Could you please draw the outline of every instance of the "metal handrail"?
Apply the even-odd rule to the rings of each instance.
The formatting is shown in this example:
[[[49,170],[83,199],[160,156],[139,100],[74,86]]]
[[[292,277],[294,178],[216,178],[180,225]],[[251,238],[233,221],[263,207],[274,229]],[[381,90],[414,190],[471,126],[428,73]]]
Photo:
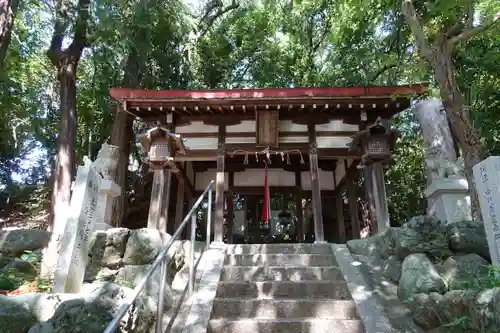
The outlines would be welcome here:
[[[191,240],[189,257],[188,259],[189,269],[188,294],[190,299],[194,290],[195,276],[194,259],[196,224],[196,216],[194,214],[208,192],[207,235],[206,250],[210,245],[212,194],[212,186],[214,182],[213,179],[207,186],[204,191],[199,197],[178,228],[174,233],[162,251],[158,255],[144,277],[134,289],[130,298],[121,306],[112,320],[105,329],[103,333],[115,333],[122,319],[125,315],[147,283],[152,276],[157,267],[161,264],[161,275],[160,286],[158,294],[158,301],[156,327],[155,333],[163,333],[163,324],[164,294],[167,269],[166,255],[176,239],[181,233],[188,223],[191,216],[191,230],[190,238]]]

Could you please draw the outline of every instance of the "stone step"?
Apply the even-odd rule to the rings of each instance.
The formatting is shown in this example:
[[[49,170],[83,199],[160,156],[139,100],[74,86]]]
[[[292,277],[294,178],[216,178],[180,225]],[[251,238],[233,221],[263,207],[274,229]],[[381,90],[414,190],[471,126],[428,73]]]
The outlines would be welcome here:
[[[299,254],[322,254],[331,255],[332,253],[331,246],[328,244],[308,244],[297,244],[241,244],[229,245],[227,249],[228,254]]]
[[[304,281],[344,281],[343,275],[338,267],[334,266],[324,266],[316,267],[312,266],[304,267],[294,267],[264,266],[258,267],[252,266],[227,266],[223,268],[221,275],[221,281]]]
[[[209,322],[207,333],[261,333],[265,332],[280,333],[365,333],[363,325],[360,320],[347,320],[300,318],[286,319],[240,319],[236,320],[220,319],[211,319]]]
[[[212,318],[226,318],[230,319],[243,318],[265,318],[269,319],[278,318],[302,318],[313,317],[325,319],[359,319],[356,309],[354,301],[348,300],[321,300],[299,299],[237,299],[215,298],[212,313]]]
[[[292,266],[337,266],[336,260],[333,254],[329,255],[303,254],[262,254],[248,255],[228,254],[223,265],[240,266],[261,266],[263,265],[287,267]]]
[[[308,299],[323,299],[350,300],[351,296],[349,291],[345,282],[317,281],[285,282],[266,281],[262,282],[238,281],[222,281],[218,283],[216,294],[216,298],[276,298],[295,299],[299,298]]]

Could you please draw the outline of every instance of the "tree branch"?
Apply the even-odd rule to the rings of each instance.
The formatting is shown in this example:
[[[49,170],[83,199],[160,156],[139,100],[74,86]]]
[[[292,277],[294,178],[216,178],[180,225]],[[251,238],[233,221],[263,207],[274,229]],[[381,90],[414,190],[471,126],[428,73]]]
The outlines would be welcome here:
[[[221,1],[220,4],[218,1],[209,8],[198,25],[201,31],[198,37],[199,38],[203,37],[210,29],[214,23],[218,18],[222,16],[226,13],[232,10],[237,9],[240,5],[236,0],[232,0],[231,4],[223,8]],[[218,9],[214,15],[208,15],[213,10],[219,6]]]
[[[402,5],[402,12],[409,26],[416,41],[417,46],[420,52],[426,59],[430,60],[432,54],[432,50],[429,46],[428,42],[418,18],[415,8],[413,4],[412,0],[403,0]]]
[[[466,29],[459,34],[451,38],[447,41],[448,46],[452,47],[457,43],[461,41],[466,41],[472,38],[478,34],[492,27],[496,24],[500,22],[500,14],[497,14],[495,18],[490,22],[487,24],[467,29]]]
[[[81,53],[88,43],[88,31],[90,16],[90,0],[79,0],[77,7],[77,18],[75,23],[74,36],[72,42],[68,48],[68,52],[71,54],[80,57]]]
[[[370,80],[369,83],[373,83],[378,77],[388,70],[392,68],[393,68],[397,67],[398,63],[399,62],[394,62],[396,63],[388,64],[385,65],[377,71]]]
[[[62,44],[64,36],[69,24],[68,6],[69,4],[64,0],[58,0],[56,4],[55,20],[54,25],[54,29],[49,48],[47,52],[48,57],[54,66],[58,66],[62,51]]]

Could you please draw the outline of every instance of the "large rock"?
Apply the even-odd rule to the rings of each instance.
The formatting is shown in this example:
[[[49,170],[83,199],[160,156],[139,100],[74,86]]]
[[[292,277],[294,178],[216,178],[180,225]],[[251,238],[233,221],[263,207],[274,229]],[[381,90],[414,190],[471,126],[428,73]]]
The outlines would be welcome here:
[[[63,301],[59,304],[52,317],[45,322],[36,325],[31,328],[28,333],[102,333],[120,307],[133,293],[132,289],[110,282],[85,285],[83,294],[76,294],[75,298]],[[139,295],[132,309],[130,309],[122,321],[121,332],[138,333],[149,332],[154,325],[156,314],[156,303],[152,298]]]
[[[449,243],[449,247],[455,252],[468,253],[474,253],[479,255],[489,261],[491,261],[487,239],[485,234],[484,223],[479,221],[461,221],[463,222],[458,222],[447,225],[447,235]]]
[[[422,327],[427,330],[437,329],[442,326],[447,328],[447,332],[460,333],[483,332],[491,332],[487,331],[476,330],[471,319],[471,314],[474,312],[476,292],[469,290],[453,290],[443,295],[433,292],[429,294],[417,294],[410,298],[408,302],[414,321]],[[457,321],[461,318],[469,318],[458,324]],[[452,325],[456,323],[459,325]]]
[[[130,236],[127,242],[126,249],[123,258],[123,265],[142,265],[151,263],[157,256],[163,245],[166,245],[171,236],[156,229],[144,229],[131,230]]]
[[[437,292],[443,294],[446,290],[446,285],[442,277],[438,273],[435,267],[426,255],[422,253],[417,253],[407,256],[404,260],[402,266],[402,270],[398,288],[398,296],[400,300],[405,301],[412,296],[419,293],[424,293]]]
[[[368,257],[374,257],[384,259],[386,259],[392,254],[399,228],[390,228],[385,231],[368,238],[355,239],[347,241],[347,246],[351,253],[361,255]]]
[[[480,328],[484,332],[500,332],[500,287],[488,289],[478,293],[474,301],[474,306],[470,312],[469,315],[471,319],[471,326],[475,328]]]
[[[17,229],[15,230],[8,230],[0,231],[0,252],[18,255],[26,251],[34,251],[46,247],[50,239],[51,233],[46,231],[41,230],[21,229]]]
[[[410,254],[417,253],[424,253],[433,257],[442,258],[450,257],[451,253],[448,244],[448,240],[445,225],[435,218],[426,216],[415,216],[402,226],[396,239],[395,250],[396,255],[401,259],[403,259]]]
[[[0,332],[5,333],[26,333],[30,327],[38,322],[37,318],[32,314],[29,308],[25,303],[16,301],[13,297],[4,296],[0,295]]]
[[[442,301],[443,303],[444,296],[440,294],[435,292],[431,292],[430,294],[426,294],[422,293],[416,294],[409,298],[407,302],[411,311],[412,315],[414,321],[423,328],[427,330],[434,329],[442,325],[440,314],[440,309]]]
[[[152,265],[128,265],[130,266],[125,266],[120,269],[114,281],[120,285],[124,285],[133,289],[141,282]],[[159,266],[153,273],[149,281],[144,288],[142,292],[145,296],[150,296],[156,299],[159,293],[161,280],[161,271]],[[168,276],[168,269],[165,278],[164,300],[165,306],[171,307],[173,302],[173,296],[169,285],[170,280],[174,278]]]
[[[393,255],[392,254],[385,262],[383,266],[383,276],[392,282],[398,285],[401,274],[402,266],[402,262],[397,256]]]
[[[458,255],[450,257],[442,264],[436,267],[447,284],[449,290],[469,289],[477,286],[488,277],[489,269],[488,265],[489,265],[488,261],[476,254],[469,254],[465,255]]]

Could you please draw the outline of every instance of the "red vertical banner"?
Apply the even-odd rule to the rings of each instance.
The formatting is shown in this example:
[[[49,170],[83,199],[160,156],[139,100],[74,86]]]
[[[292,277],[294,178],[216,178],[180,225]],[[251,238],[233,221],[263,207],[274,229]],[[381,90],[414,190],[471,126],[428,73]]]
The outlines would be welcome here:
[[[270,218],[270,194],[268,180],[268,167],[266,162],[265,167],[264,190],[264,199],[262,215],[262,221],[264,222],[268,222]]]

